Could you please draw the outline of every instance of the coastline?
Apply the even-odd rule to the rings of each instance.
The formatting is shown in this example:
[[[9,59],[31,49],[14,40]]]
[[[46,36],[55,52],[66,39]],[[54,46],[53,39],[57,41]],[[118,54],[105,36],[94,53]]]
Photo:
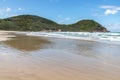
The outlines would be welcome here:
[[[11,33],[17,32],[15,31],[0,31],[0,41],[5,41],[11,39],[11,37],[16,37]]]
[[[105,80],[120,80],[120,75],[119,77],[120,71],[120,67],[119,69],[120,63],[120,55],[119,53],[120,45],[99,43],[100,42],[81,40],[71,39],[67,39],[43,37],[37,37],[30,35],[29,36],[22,34],[21,36],[18,31],[14,32],[15,31],[2,31],[0,34],[3,37],[12,35],[13,37],[15,33],[15,38],[11,39],[11,37],[7,37],[11,40],[4,41],[2,43],[4,44],[0,44],[0,69],[1,67],[0,74],[0,80],[29,80],[57,80],[81,80],[79,79],[86,80],[94,80],[98,79]]]
[[[94,80],[98,79],[105,80],[120,80],[120,75],[119,77],[120,71],[120,67],[119,69],[120,63],[120,55],[119,53],[120,45],[108,44],[100,43],[92,41],[78,40],[69,39],[51,38],[38,37],[24,36],[24,34],[20,37],[18,33],[14,39],[3,41],[3,44],[0,45],[0,69],[1,67],[0,74],[0,80],[29,80],[78,80]]]

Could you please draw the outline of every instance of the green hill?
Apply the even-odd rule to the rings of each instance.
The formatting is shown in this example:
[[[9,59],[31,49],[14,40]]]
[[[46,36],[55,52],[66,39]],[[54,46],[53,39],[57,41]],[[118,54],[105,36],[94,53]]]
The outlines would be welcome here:
[[[68,25],[62,25],[48,19],[41,17],[33,15],[19,15],[21,16],[17,16],[4,19],[0,19],[0,30],[10,30],[25,31],[44,31],[42,30],[51,31],[59,31],[57,30],[62,31],[82,31],[95,32],[93,31],[104,32],[102,31],[106,32],[107,30],[107,29],[103,27],[103,26],[96,22],[92,20],[82,20],[74,24]]]
[[[83,31],[94,32],[92,31],[97,32],[104,32],[108,30],[100,24],[93,20],[80,20],[82,21],[78,21],[77,23],[69,25],[72,29],[72,30],[77,31]]]

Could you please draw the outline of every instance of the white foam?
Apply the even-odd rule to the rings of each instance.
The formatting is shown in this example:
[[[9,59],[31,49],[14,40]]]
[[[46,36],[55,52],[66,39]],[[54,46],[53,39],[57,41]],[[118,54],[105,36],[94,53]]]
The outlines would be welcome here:
[[[83,32],[22,32],[24,33],[20,33],[23,34],[35,36],[39,36],[50,37],[62,38],[77,39],[89,40],[98,41],[112,41],[117,42],[115,41],[120,42],[120,33],[99,33],[95,32],[97,33]]]

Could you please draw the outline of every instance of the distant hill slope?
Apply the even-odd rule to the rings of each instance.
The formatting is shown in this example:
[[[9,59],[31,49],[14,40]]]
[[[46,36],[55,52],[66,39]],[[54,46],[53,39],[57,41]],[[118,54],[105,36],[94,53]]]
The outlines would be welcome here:
[[[75,32],[76,30],[83,31],[96,32],[106,32],[108,30],[100,24],[93,20],[80,20],[82,21],[78,21],[77,23],[69,25],[71,28],[72,26],[72,28]]]
[[[57,30],[62,31],[82,31],[93,32],[97,31],[95,32],[105,32],[108,30],[100,24],[92,20],[82,20],[74,24],[68,25],[62,25],[48,19],[41,17],[33,15],[20,15],[18,16],[12,17],[4,19],[1,19],[0,22],[0,30],[10,30],[25,31],[45,31],[43,30],[50,31],[59,31]]]

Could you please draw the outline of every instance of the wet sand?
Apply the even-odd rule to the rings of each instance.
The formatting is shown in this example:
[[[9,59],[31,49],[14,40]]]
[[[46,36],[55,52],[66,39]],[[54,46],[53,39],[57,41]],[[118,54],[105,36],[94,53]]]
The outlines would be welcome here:
[[[120,45],[114,44],[109,44],[96,42],[90,41],[77,40],[63,39],[52,38],[34,37],[30,37],[22,35],[17,35],[14,38],[9,40],[0,42],[0,80],[120,80],[120,54]]]

